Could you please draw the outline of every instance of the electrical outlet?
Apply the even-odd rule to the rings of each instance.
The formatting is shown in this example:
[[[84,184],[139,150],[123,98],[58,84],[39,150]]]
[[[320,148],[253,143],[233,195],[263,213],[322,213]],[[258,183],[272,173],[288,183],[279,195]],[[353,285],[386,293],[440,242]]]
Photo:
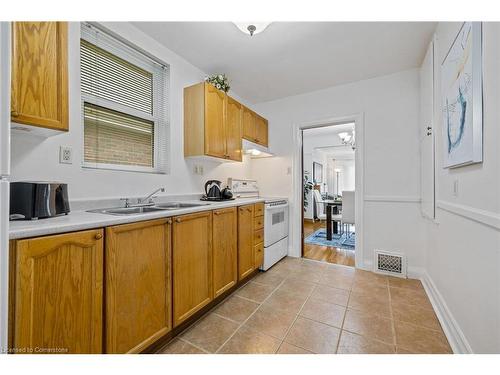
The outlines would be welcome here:
[[[62,164],[72,164],[72,148],[70,147],[64,146],[60,146],[59,162]]]
[[[204,172],[203,167],[202,165],[194,165],[194,173],[198,175],[203,175]]]
[[[459,191],[459,183],[458,179],[455,179],[453,182],[453,196],[458,197]]]

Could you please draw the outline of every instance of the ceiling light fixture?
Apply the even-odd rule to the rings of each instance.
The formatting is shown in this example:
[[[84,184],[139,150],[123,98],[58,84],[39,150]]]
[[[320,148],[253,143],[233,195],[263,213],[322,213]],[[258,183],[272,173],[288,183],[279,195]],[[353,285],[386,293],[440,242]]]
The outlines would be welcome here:
[[[263,31],[269,26],[270,22],[234,22],[235,25],[243,32],[252,36],[259,33]]]
[[[338,133],[339,138],[341,139],[342,145],[346,145],[351,146],[353,150],[356,148],[355,134],[355,130],[352,130],[352,133],[344,132]]]

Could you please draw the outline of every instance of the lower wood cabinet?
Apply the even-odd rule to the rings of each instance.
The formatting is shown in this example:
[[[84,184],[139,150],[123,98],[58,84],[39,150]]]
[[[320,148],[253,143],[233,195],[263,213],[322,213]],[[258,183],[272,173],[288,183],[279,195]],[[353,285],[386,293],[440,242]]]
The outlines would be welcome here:
[[[240,280],[251,274],[254,270],[254,262],[255,264],[254,255],[254,205],[246,205],[238,207],[238,279]]]
[[[236,284],[238,279],[237,268],[238,261],[237,258],[237,210],[235,207],[213,211],[213,279],[214,299],[222,294]]]
[[[10,246],[15,275],[11,278],[10,289],[12,293],[10,322],[11,340],[10,346],[22,352],[46,353],[50,350],[62,353],[102,353],[103,245],[103,229],[98,229],[66,234],[49,236],[31,239],[13,241]]]
[[[106,290],[105,299],[105,320],[106,324],[105,347],[105,353],[136,353],[142,351],[171,330],[171,219],[160,219],[110,227],[106,228],[106,246],[105,269]]]
[[[213,300],[213,292],[212,277],[213,273],[212,264],[212,211],[174,217],[173,226],[173,318],[174,326],[178,326]]]

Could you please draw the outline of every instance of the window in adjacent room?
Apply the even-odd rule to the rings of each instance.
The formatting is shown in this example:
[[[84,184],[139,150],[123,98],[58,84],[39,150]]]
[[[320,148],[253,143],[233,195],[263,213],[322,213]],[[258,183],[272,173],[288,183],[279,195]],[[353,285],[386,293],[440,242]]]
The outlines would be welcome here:
[[[82,24],[80,51],[82,107],[84,134],[84,167],[159,173],[166,173],[168,165],[167,156],[168,119],[167,90],[169,67],[131,46],[92,25]]]

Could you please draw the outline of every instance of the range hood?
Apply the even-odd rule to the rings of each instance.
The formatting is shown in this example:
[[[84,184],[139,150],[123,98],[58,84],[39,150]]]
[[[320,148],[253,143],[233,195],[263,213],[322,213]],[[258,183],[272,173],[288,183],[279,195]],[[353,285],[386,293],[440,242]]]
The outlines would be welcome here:
[[[269,150],[269,149],[263,146],[249,141],[243,138],[242,143],[243,153],[244,155],[248,155],[252,158],[262,158],[275,156]]]

